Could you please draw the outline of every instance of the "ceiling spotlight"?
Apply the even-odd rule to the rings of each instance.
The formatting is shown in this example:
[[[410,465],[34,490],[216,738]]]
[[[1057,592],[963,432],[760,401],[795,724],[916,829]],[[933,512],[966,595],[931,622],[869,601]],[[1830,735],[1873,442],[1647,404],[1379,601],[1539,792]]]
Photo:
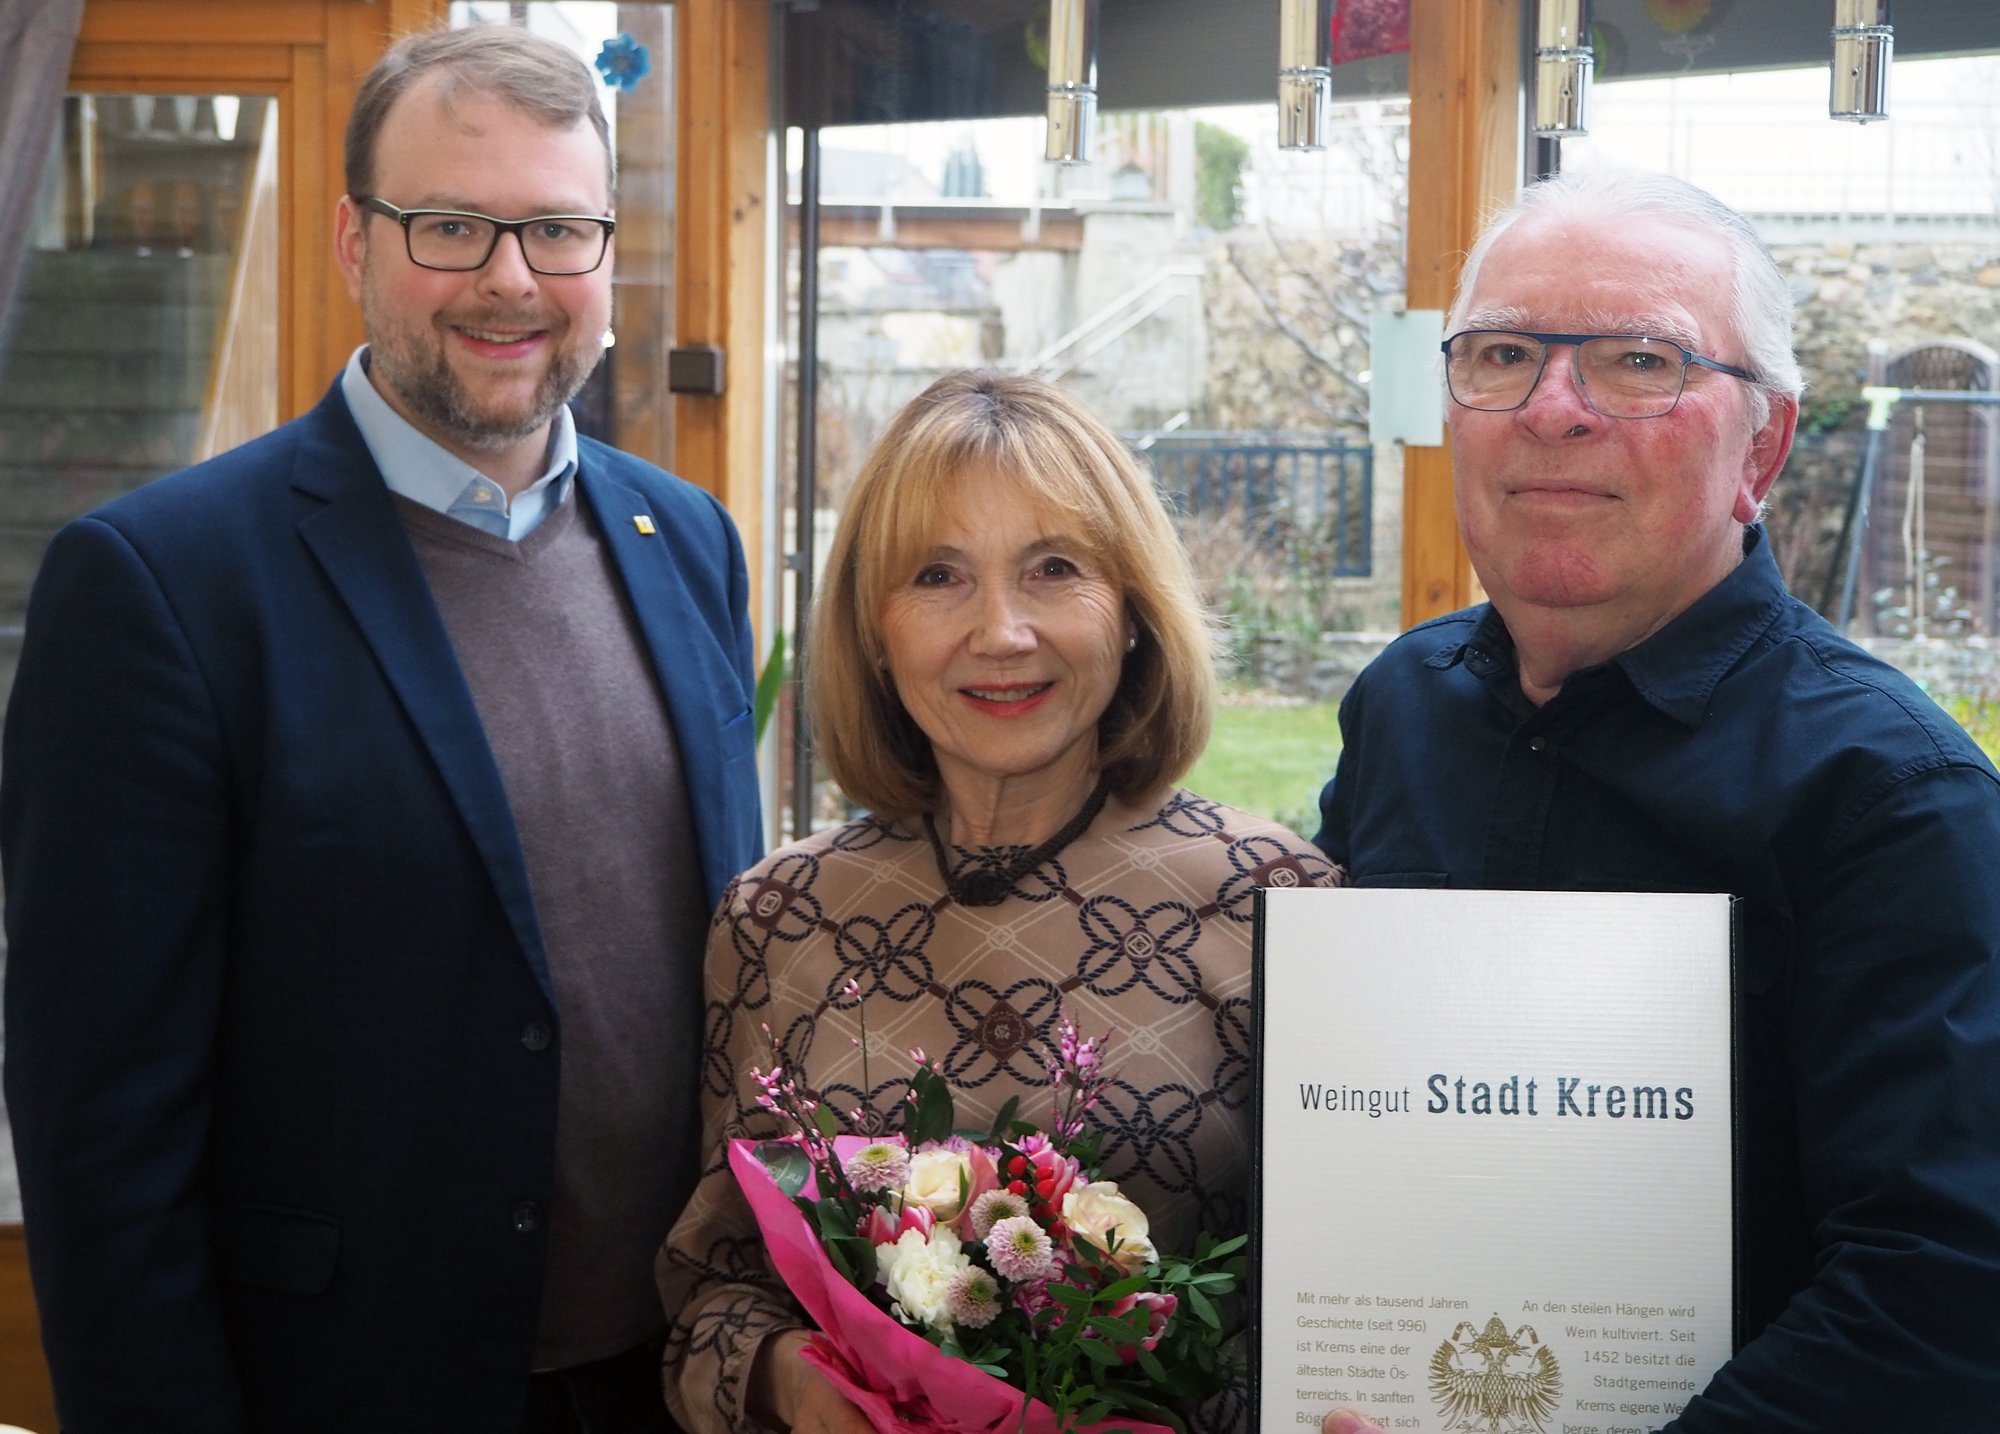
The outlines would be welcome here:
[[[1859,123],[1887,119],[1887,94],[1893,47],[1890,0],[1835,0],[1829,113],[1832,118]]]
[[[1543,139],[1586,135],[1586,101],[1594,63],[1594,52],[1588,44],[1586,0],[1540,0],[1537,16],[1534,96],[1534,133]]]
[[[1331,93],[1331,30],[1332,0],[1280,0],[1280,65],[1278,95],[1278,145],[1283,150],[1323,150],[1326,107]]]
[[[1047,160],[1067,164],[1087,164],[1092,156],[1096,102],[1096,56],[1098,0],[1051,0],[1048,60],[1047,115],[1045,154]]]

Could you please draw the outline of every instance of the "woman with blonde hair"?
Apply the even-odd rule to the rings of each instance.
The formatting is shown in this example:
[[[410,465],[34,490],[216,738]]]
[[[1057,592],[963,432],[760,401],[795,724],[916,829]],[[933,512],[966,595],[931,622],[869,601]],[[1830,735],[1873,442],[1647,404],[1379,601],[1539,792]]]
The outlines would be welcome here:
[[[725,896],[710,936],[703,1125],[709,1160],[697,1193],[660,1254],[661,1291],[676,1322],[666,1351],[669,1405],[693,1434],[780,1428],[803,1434],[866,1434],[870,1424],[800,1357],[806,1322],[764,1260],[753,1220],[723,1158],[727,1138],[772,1133],[748,1069],[769,1063],[762,1027],[780,1043],[784,1060],[850,1121],[878,1122],[908,1077],[893,1055],[917,1046],[933,1054],[953,1088],[961,1125],[984,1125],[1013,1096],[1032,1114],[1048,1102],[1042,1054],[1063,1014],[1089,1032],[1113,1030],[1114,1098],[1093,1112],[1108,1177],[1140,1201],[1169,1249],[1203,1229],[1242,1231],[1247,1215],[1251,913],[1258,886],[1334,883],[1339,873],[1293,832],[1175,787],[1207,742],[1215,699],[1211,635],[1178,540],[1152,484],[1123,444],[1073,398],[1040,380],[973,371],[941,378],[895,417],[866,462],[841,516],[814,618],[805,679],[817,746],[836,782],[870,815],[792,844],[745,873]],[[1237,1429],[1246,1421],[1239,1390],[1201,1412],[1204,1428]],[[861,1002],[882,1082],[867,1088],[854,1008]]]

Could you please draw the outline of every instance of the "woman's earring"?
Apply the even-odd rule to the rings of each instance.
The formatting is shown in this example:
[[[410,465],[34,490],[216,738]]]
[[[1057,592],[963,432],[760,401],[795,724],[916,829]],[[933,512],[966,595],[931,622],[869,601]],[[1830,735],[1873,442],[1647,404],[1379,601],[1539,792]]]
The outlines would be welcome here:
[[[1136,650],[1138,639],[1136,634],[1129,636],[1125,649],[1128,653]]]

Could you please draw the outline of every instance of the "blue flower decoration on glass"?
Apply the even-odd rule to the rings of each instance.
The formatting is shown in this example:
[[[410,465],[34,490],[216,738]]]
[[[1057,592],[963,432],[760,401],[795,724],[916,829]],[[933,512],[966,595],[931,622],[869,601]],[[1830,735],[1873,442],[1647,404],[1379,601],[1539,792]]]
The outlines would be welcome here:
[[[595,66],[607,85],[622,91],[632,91],[649,72],[649,52],[628,34],[621,34],[604,42],[595,60]]]

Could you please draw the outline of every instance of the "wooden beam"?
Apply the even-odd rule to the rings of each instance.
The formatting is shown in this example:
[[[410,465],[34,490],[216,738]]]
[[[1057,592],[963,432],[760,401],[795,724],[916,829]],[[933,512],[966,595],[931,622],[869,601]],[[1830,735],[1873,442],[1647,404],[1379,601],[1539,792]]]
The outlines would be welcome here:
[[[181,87],[211,94],[234,84],[249,92],[270,93],[270,86],[290,79],[293,57],[290,47],[277,45],[183,47],[80,39],[73,54],[68,84],[75,90],[97,92],[157,89],[164,82],[187,82]]]
[[[202,44],[321,44],[325,39],[326,6],[339,0],[263,0],[242,4],[161,4],[154,0],[87,0],[79,33],[79,42],[105,40],[173,45]]]
[[[1521,178],[1522,0],[1426,0],[1411,7],[1410,87],[1411,93],[1407,298],[1409,309],[1448,309],[1465,252],[1476,237],[1483,217],[1513,196]],[[1457,530],[1448,445],[1405,449],[1402,622],[1407,627],[1475,601],[1475,582]]]
[[[719,345],[726,355],[726,390],[721,396],[681,395],[675,401],[673,470],[721,498],[735,519],[753,564],[762,550],[765,250],[767,145],[769,140],[769,0],[681,0],[677,5],[676,85],[679,111],[676,240],[676,326],[679,345]]]

